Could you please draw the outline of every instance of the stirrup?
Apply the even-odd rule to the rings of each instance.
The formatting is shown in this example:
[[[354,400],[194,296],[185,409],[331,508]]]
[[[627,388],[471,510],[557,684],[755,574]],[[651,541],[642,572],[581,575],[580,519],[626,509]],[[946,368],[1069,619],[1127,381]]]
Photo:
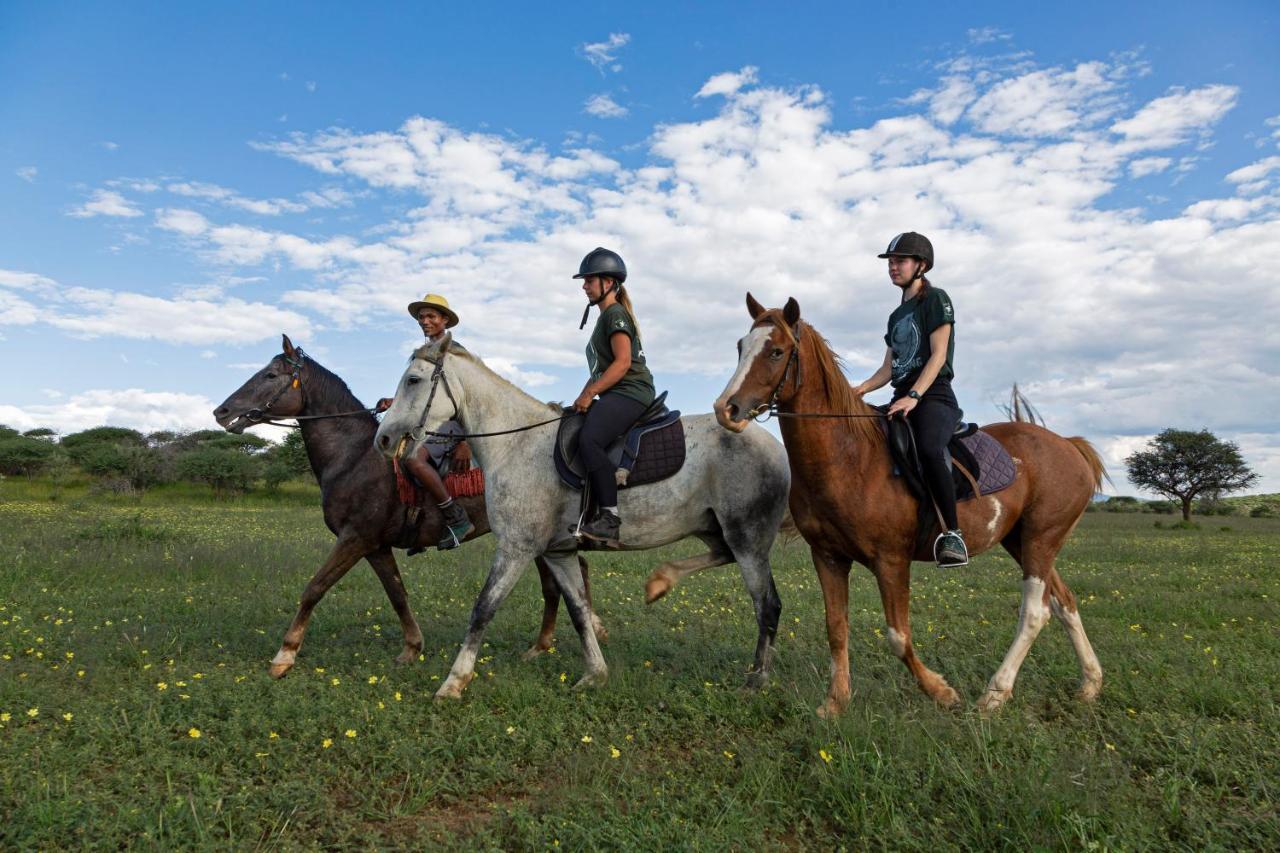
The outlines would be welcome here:
[[[963,537],[956,532],[955,538],[960,544],[959,559],[955,559],[955,553],[951,554],[952,558],[944,562],[943,557],[940,552],[942,543],[953,531],[944,531],[935,540],[933,547],[933,553],[935,561],[939,568],[956,568],[965,566],[969,564],[969,556],[966,543],[964,542]]]

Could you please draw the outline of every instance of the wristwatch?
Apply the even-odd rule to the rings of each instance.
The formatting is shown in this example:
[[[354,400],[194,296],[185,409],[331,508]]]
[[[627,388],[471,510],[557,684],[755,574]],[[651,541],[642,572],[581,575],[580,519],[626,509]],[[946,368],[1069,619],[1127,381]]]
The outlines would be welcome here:
[[[906,396],[918,401],[921,395],[913,389],[907,392]]]

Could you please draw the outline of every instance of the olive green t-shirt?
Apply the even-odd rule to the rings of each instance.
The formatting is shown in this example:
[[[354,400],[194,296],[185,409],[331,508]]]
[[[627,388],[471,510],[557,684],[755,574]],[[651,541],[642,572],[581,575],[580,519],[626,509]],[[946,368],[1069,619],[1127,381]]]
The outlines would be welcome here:
[[[935,381],[942,380],[949,381],[954,376],[953,361],[955,339],[953,306],[946,292],[931,286],[924,297],[917,296],[899,305],[889,317],[885,341],[893,353],[891,368],[891,383],[894,388],[911,388],[931,355],[930,334],[943,324],[953,324],[953,329],[948,341],[946,359]]]
[[[646,365],[644,354],[635,325],[622,304],[614,303],[600,313],[586,348],[587,360],[593,381],[599,378],[614,361],[611,339],[613,335],[619,332],[625,333],[631,340],[631,363],[627,371],[619,381],[605,392],[622,394],[647,406],[655,399],[655,390],[652,376]]]

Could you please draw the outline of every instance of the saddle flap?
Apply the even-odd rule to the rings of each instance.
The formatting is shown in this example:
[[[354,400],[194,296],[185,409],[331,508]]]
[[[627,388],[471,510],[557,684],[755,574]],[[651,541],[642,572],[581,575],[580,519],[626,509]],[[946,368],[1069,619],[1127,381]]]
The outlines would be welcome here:
[[[662,392],[641,415],[636,424],[606,448],[606,452],[615,471],[624,472],[619,475],[619,487],[633,486],[655,481],[676,472],[683,463],[684,453],[683,428],[678,410],[669,410],[665,405],[666,392]],[[586,479],[586,470],[578,452],[578,439],[586,414],[578,413],[563,419],[558,428],[554,449],[554,460],[557,472],[563,482],[575,489],[582,489]],[[624,474],[635,469],[649,443],[646,437],[664,430],[673,433],[660,443],[660,449],[655,447],[656,466],[652,472],[647,465],[643,477],[629,478]]]

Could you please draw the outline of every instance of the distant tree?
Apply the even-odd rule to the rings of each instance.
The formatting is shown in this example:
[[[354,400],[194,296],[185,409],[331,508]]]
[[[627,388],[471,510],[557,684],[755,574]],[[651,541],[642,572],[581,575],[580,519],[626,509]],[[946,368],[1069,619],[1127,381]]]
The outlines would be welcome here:
[[[85,472],[100,478],[127,481],[131,489],[142,490],[165,480],[163,461],[140,432],[128,428],[106,426],[93,428],[64,437],[60,444],[74,463]]]
[[[303,439],[300,430],[294,430],[289,432],[283,442],[270,448],[265,454],[266,462],[264,477],[267,488],[274,491],[283,483],[291,479],[312,474],[312,470]]]
[[[206,445],[187,452],[178,457],[176,465],[177,476],[183,480],[210,484],[217,495],[247,492],[260,473],[262,463],[260,458],[235,449]]]
[[[18,435],[15,431],[14,435],[0,435],[0,474],[33,476],[48,466],[61,451],[55,444],[37,438]]]
[[[23,433],[24,437],[35,438],[50,441],[56,441],[57,433],[55,430],[45,427],[41,427],[29,430]]]
[[[20,435],[19,431],[6,425],[0,424],[0,438],[12,437]]]
[[[1247,467],[1235,443],[1219,439],[1207,430],[1187,431],[1170,428],[1163,431],[1152,440],[1146,450],[1135,452],[1125,460],[1130,481],[1136,485],[1180,501],[1184,521],[1190,521],[1192,503],[1199,495],[1220,495],[1246,488],[1257,480],[1258,475]]]

